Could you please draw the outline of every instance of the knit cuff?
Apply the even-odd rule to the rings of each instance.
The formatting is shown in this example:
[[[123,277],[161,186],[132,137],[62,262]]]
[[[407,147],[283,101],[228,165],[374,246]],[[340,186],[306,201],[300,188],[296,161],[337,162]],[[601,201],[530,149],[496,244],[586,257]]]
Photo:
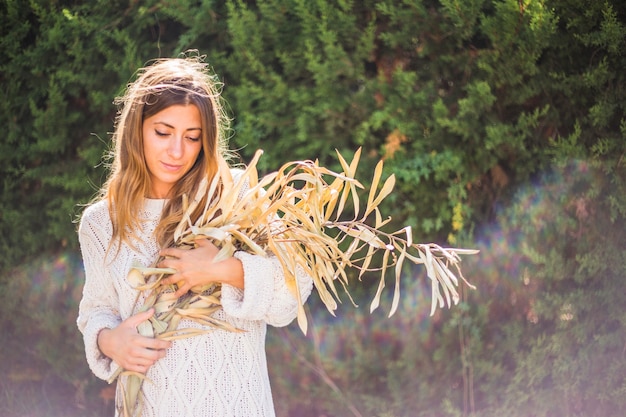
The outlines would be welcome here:
[[[107,381],[117,370],[120,366],[102,353],[98,345],[98,335],[100,331],[106,328],[115,328],[120,324],[118,319],[111,317],[98,317],[98,321],[94,318],[88,323],[83,332],[87,361],[92,372],[99,378]]]
[[[274,293],[274,266],[270,259],[257,255],[250,254],[246,252],[240,251],[234,254],[234,257],[240,260],[242,264],[244,272],[244,289],[242,290],[227,284],[222,284],[222,296],[221,300],[224,311],[231,316],[248,320],[263,320],[270,307]]]

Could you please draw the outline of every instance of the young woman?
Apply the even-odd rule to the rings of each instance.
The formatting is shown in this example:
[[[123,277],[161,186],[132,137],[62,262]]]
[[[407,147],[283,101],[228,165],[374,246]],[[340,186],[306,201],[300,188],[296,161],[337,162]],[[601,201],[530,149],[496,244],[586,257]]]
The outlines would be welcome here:
[[[213,263],[218,250],[209,240],[199,240],[196,249],[182,250],[172,247],[174,231],[182,217],[182,195],[195,195],[202,178],[214,176],[226,151],[224,133],[229,123],[220,104],[218,85],[200,58],[176,58],[159,60],[142,70],[118,102],[121,108],[113,135],[114,149],[111,174],[95,201],[84,210],[78,230],[86,277],[77,323],[84,337],[87,362],[97,377],[107,380],[120,368],[147,375],[141,391],[141,416],[179,417],[184,416],[274,416],[274,410],[266,364],[265,347],[266,325],[281,326],[289,324],[297,315],[297,301],[286,286],[282,270],[277,259],[237,251],[232,258]],[[152,316],[153,311],[136,313],[143,304],[143,296],[127,282],[128,271],[137,263],[151,267],[160,256],[166,258],[157,266],[176,269],[166,283],[177,283],[179,297],[194,286],[214,282],[222,283],[222,308],[215,316],[245,331],[240,333],[217,330],[172,342],[141,336],[135,328]],[[308,276],[298,276],[298,282],[304,302],[310,293],[313,284]],[[178,328],[200,326],[194,322],[182,320]],[[118,388],[117,413],[121,412],[121,393]]]

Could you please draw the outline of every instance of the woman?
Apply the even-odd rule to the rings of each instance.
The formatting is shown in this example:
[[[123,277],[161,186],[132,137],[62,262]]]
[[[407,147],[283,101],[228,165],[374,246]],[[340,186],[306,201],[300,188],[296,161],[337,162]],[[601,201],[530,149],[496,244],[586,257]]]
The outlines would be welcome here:
[[[141,416],[274,416],[274,411],[266,364],[265,347],[266,325],[281,326],[289,324],[297,315],[297,301],[286,287],[282,270],[276,258],[236,252],[233,257],[213,263],[218,250],[209,240],[198,240],[197,248],[188,251],[172,248],[173,233],[182,216],[182,195],[195,195],[202,177],[214,177],[218,168],[218,158],[224,158],[227,120],[221,106],[218,85],[200,58],[176,58],[159,60],[143,69],[118,102],[121,109],[113,136],[114,150],[111,174],[96,200],[83,213],[79,228],[79,239],[85,267],[86,279],[77,323],[84,337],[87,362],[96,376],[108,380],[119,368],[144,374],[148,377],[142,385]],[[153,310],[137,313],[145,298],[125,280],[130,268],[136,264],[151,266],[159,256],[164,259],[158,266],[177,270],[164,284],[178,284],[177,295],[181,296],[194,286],[214,282],[222,283],[222,309],[215,316],[245,331],[240,333],[218,330],[172,342],[140,336],[135,328],[152,316]],[[311,292],[312,284],[308,276],[298,276],[303,302]],[[200,326],[194,322],[182,320],[178,328]],[[118,388],[117,412],[120,413],[121,394]]]

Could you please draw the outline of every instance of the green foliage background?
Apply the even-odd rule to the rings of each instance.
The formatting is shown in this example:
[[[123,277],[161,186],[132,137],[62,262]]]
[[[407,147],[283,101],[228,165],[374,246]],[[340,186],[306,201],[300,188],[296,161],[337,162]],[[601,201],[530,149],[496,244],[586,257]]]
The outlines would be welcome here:
[[[459,307],[423,319],[430,297],[422,270],[406,270],[403,304],[396,316],[367,312],[372,289],[368,280],[353,287],[360,309],[344,303],[337,319],[331,319],[314,296],[309,304],[314,326],[305,338],[295,326],[270,332],[268,350],[278,416],[615,416],[626,407],[626,342],[623,279],[626,274],[625,181],[626,121],[626,3],[616,0],[405,0],[123,1],[0,0],[0,124],[4,129],[0,145],[0,315],[1,319],[0,410],[1,415],[112,415],[106,387],[89,374],[74,323],[83,279],[75,233],[77,216],[106,176],[105,154],[116,111],[111,102],[138,69],[152,58],[174,56],[194,48],[206,57],[225,84],[224,94],[234,121],[231,145],[246,162],[259,147],[265,150],[260,169],[268,171],[291,159],[315,159],[336,170],[335,148],[348,157],[361,145],[366,156],[359,169],[364,184],[377,160],[384,157],[386,173],[398,176],[396,190],[383,207],[398,226],[412,225],[416,240],[482,249],[480,255],[465,260],[464,273],[479,289],[466,292]]]

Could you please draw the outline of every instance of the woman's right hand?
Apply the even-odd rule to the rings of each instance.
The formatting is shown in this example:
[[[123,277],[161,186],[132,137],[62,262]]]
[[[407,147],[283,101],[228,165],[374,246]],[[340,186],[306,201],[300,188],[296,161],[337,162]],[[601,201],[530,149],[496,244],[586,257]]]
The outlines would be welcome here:
[[[158,360],[164,357],[166,353],[166,349],[170,347],[171,342],[140,335],[137,330],[137,326],[141,323],[149,319],[154,313],[154,309],[136,314],[123,321],[120,325],[112,329],[104,328],[98,335],[98,345],[102,353],[113,360],[125,370],[137,372],[145,374],[152,365]]]

